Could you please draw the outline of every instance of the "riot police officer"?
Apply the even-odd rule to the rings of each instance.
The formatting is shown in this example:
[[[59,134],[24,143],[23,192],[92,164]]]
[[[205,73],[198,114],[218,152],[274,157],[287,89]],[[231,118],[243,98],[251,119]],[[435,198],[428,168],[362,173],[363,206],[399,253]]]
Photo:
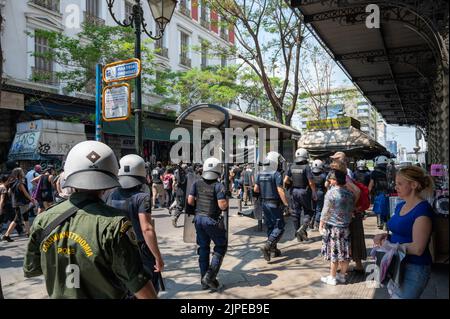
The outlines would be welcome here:
[[[44,274],[48,293],[51,298],[82,298],[117,299],[126,297],[129,291],[139,298],[156,298],[156,293],[148,275],[144,270],[136,243],[131,223],[124,215],[123,211],[107,206],[101,199],[102,191],[120,186],[117,176],[119,168],[117,160],[111,148],[103,143],[92,141],[84,141],[74,146],[68,154],[64,168],[66,175],[65,187],[74,187],[77,191],[70,195],[69,199],[49,208],[45,213],[37,216],[32,227],[24,262],[24,277],[32,277]]]
[[[317,193],[311,169],[308,163],[308,153],[306,149],[300,148],[295,152],[294,164],[291,165],[284,180],[285,185],[286,184],[292,183],[292,190],[294,209],[293,220],[296,231],[296,237],[299,242],[308,241],[307,229],[314,214],[311,203],[311,199],[315,201],[317,200]],[[303,223],[300,222],[302,211],[304,215]]]
[[[128,218],[132,223],[144,267],[147,273],[152,276],[152,282],[156,291],[160,290],[162,282],[161,272],[165,266],[158,247],[157,238],[151,215],[151,209],[150,194],[142,191],[142,185],[146,183],[146,175],[145,162],[143,158],[134,154],[130,154],[123,157],[120,161],[119,179],[120,187],[111,192],[106,201],[108,205],[123,210]]]
[[[316,187],[317,195],[317,201],[312,201],[313,209],[315,213],[314,224],[314,229],[318,231],[320,221],[321,213],[323,207],[325,194],[326,190],[325,185],[327,175],[324,171],[323,165],[323,161],[318,159],[313,161],[312,166],[312,172],[314,183]]]
[[[185,208],[187,186],[188,184],[188,178],[187,165],[181,163],[175,171],[174,177],[176,190],[176,202],[175,213],[172,222],[173,226],[177,228],[177,222],[180,216]]]
[[[282,173],[281,175],[282,166],[285,161],[283,157],[278,153],[273,151],[268,153],[263,162],[263,171],[258,174],[256,180],[254,188],[255,196],[259,196],[264,215],[264,219],[267,226],[267,232],[268,238],[266,242],[261,248],[265,260],[270,261],[272,251],[276,257],[281,255],[281,252],[278,250],[277,245],[283,234],[285,229],[285,224],[283,216],[283,205],[288,207],[288,202],[283,187]]]
[[[386,156],[380,155],[382,156],[378,156],[374,159],[375,167],[370,176],[370,180],[368,188],[370,193],[374,196],[374,203],[377,198],[379,199],[382,197],[383,201],[388,201],[387,197],[389,192],[389,184],[387,171],[388,159]],[[379,229],[383,229],[388,216],[382,216],[382,212],[377,212],[375,207],[380,205],[374,205],[374,211],[377,215],[377,225]]]
[[[370,182],[370,173],[368,167],[367,169],[366,161],[362,160],[358,160],[360,161],[357,161],[357,166],[355,171],[353,175],[354,175],[355,180],[363,184],[368,187]]]
[[[227,250],[227,237],[221,212],[227,209],[228,202],[224,185],[217,180],[221,175],[221,164],[218,159],[211,157],[204,162],[201,178],[193,183],[188,199],[188,204],[192,206],[196,205],[196,208],[194,220],[197,237],[199,260],[199,264],[201,276],[202,289],[216,289],[220,286],[216,277],[219,271],[224,257]],[[214,253],[210,262],[210,244],[212,240],[214,243]]]

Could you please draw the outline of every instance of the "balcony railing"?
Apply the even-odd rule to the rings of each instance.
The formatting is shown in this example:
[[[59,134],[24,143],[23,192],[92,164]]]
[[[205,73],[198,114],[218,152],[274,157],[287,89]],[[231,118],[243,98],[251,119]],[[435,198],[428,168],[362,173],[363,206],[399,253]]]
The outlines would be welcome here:
[[[55,72],[47,70],[41,69],[35,68],[37,67],[32,67],[32,80],[36,82],[55,86],[59,86],[59,80],[57,77]]]
[[[183,66],[191,67],[191,59],[185,56],[181,55],[180,56],[180,64],[185,65]]]
[[[98,26],[104,26],[106,21],[92,14],[85,11],[84,12],[84,19],[85,23],[92,24]]]
[[[33,0],[32,2],[35,4],[45,8],[52,11],[59,12],[60,10],[60,1],[58,0]]]
[[[168,58],[168,48],[162,47],[158,47],[157,49],[159,50],[155,51],[156,54],[163,57]]]
[[[210,25],[209,21],[205,18],[201,17],[200,20],[201,27],[202,26],[207,29],[211,28],[210,27]]]
[[[180,4],[180,10],[179,8],[180,13],[181,13],[186,16],[190,18],[191,18],[191,13],[190,8],[189,10],[185,4]]]
[[[223,29],[222,29],[220,33],[220,37],[225,40],[228,41],[229,39],[228,33]]]

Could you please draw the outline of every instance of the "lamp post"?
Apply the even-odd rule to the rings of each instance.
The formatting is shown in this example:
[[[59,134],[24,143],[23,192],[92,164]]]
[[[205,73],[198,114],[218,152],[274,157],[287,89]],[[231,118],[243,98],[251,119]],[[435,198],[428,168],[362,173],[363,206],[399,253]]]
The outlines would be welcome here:
[[[149,37],[154,40],[158,40],[162,38],[166,26],[170,21],[177,3],[177,0],[147,0],[150,9],[157,26],[157,34],[155,35],[150,31],[147,30],[147,25],[144,18],[143,9],[140,0],[135,0],[135,3],[132,8],[131,16],[127,17],[122,21],[119,21],[116,17],[113,11],[115,0],[106,0],[110,14],[114,21],[119,25],[123,27],[130,27],[134,29],[135,35],[135,58],[141,60],[141,33],[143,32]],[[143,134],[142,111],[142,91],[141,74],[135,80],[135,103],[133,111],[135,118],[135,146],[137,155],[143,156]]]

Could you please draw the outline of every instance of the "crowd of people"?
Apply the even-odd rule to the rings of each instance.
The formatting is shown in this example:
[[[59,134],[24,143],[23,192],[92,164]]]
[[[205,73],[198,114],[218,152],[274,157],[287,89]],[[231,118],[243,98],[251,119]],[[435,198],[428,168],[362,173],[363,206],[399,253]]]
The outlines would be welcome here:
[[[46,275],[48,292],[51,297],[71,297],[120,298],[133,295],[139,298],[153,298],[165,287],[161,274],[164,266],[151,214],[154,209],[167,208],[175,228],[181,213],[194,214],[202,289],[218,289],[217,276],[229,245],[221,214],[228,206],[228,198],[234,196],[243,200],[245,205],[259,201],[267,229],[267,240],[260,250],[267,261],[283,255],[277,244],[284,234],[285,220],[289,215],[296,229],[295,238],[302,243],[310,243],[308,231],[319,231],[323,239],[321,253],[326,261],[330,261],[330,273],[320,280],[329,285],[346,284],[348,271],[365,272],[363,262],[367,257],[363,222],[370,203],[378,217],[378,227],[392,232],[375,236],[374,243],[380,246],[386,239],[405,245],[408,254],[405,284],[396,288],[394,295],[400,298],[418,298],[425,287],[429,277],[431,260],[427,245],[430,239],[432,209],[423,198],[423,193],[431,189],[433,183],[420,167],[408,167],[397,172],[386,156],[379,156],[374,159],[375,168],[370,172],[364,160],[357,161],[354,172],[348,166],[349,162],[344,152],[338,152],[326,160],[316,159],[312,160],[306,149],[298,149],[290,166],[278,152],[269,152],[258,168],[249,164],[233,166],[229,171],[230,193],[224,187],[225,175],[220,162],[212,157],[203,164],[163,164],[159,162],[152,166],[137,155],[126,155],[118,162],[109,146],[98,142],[89,141],[80,143],[69,152],[63,170],[56,172],[54,168],[35,165],[26,172],[15,163],[8,163],[8,171],[0,177],[0,200],[1,226],[8,224],[1,240],[10,242],[12,232],[31,237],[24,265],[25,276]],[[41,254],[39,245],[49,234],[45,226],[51,225],[55,214],[73,213],[83,211],[75,216],[83,221],[78,224],[59,219],[60,235],[66,232],[92,236],[97,242],[84,253],[88,255],[106,249],[104,245],[111,245],[100,262],[109,271],[99,272],[95,261],[84,266],[92,270],[90,286],[76,293],[63,288],[54,291],[55,281],[61,280],[50,267],[61,255]],[[398,206],[392,219],[386,209],[386,201],[393,192],[406,201]],[[420,284],[413,280],[418,271],[422,272]],[[37,216],[30,231],[29,215]],[[215,245],[212,259],[209,246],[212,240]],[[132,261],[141,258],[141,266],[131,265]],[[106,232],[111,238],[103,238],[98,231]],[[83,259],[82,252],[75,251],[76,258]],[[96,290],[99,283],[104,284],[102,292]],[[116,209],[107,213],[105,204]],[[88,227],[85,220],[92,220]],[[351,260],[356,264],[349,268]]]

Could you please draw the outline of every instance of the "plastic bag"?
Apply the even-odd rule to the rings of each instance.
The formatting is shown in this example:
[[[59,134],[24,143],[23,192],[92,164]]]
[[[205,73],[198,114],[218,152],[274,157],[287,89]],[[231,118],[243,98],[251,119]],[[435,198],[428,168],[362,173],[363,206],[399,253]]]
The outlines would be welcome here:
[[[397,284],[401,283],[402,269],[402,262],[406,254],[406,249],[404,245],[396,243],[392,243],[386,240],[381,247],[374,247],[369,255],[376,259],[376,263],[379,268],[379,282],[385,284],[391,279]]]

